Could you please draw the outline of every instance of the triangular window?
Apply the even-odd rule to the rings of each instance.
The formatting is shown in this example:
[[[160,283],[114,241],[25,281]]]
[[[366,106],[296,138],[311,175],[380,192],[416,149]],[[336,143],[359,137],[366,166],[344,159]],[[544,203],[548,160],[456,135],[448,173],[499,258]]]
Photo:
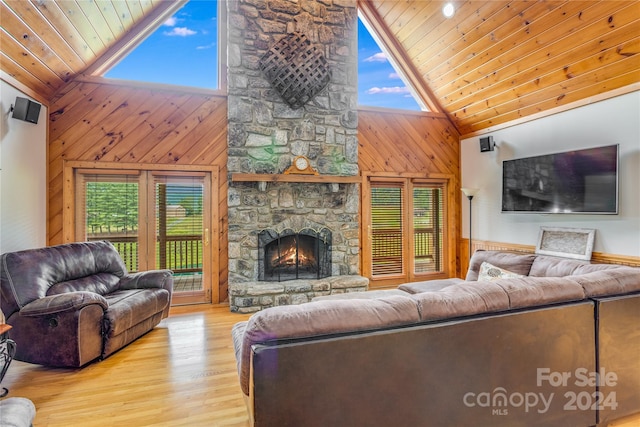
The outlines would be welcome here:
[[[412,88],[404,80],[400,73],[394,68],[387,55],[372,35],[360,16],[358,22],[358,105],[418,111],[425,110],[414,96]]]
[[[213,89],[218,89],[218,53],[219,49],[218,36],[218,0],[199,0],[189,1],[170,18],[129,53],[119,62],[105,73],[104,77],[110,78]]]

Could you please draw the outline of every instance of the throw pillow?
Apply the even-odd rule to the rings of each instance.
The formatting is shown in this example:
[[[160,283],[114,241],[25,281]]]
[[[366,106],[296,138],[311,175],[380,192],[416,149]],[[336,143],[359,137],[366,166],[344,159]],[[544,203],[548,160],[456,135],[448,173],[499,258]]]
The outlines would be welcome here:
[[[478,281],[493,281],[506,278],[515,278],[524,277],[526,276],[509,271],[493,265],[487,262],[483,262],[480,267],[478,277]]]

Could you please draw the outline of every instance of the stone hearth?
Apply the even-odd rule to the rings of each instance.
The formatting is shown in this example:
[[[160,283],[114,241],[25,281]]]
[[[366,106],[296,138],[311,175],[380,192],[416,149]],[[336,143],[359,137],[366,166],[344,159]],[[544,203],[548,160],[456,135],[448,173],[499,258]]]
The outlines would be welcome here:
[[[368,279],[357,275],[347,275],[345,276],[333,276],[322,279],[312,280],[293,280],[285,282],[262,282],[256,281],[230,284],[229,292],[231,312],[252,313],[269,307],[283,305],[299,304],[310,302],[314,297],[353,292],[362,292],[368,290]]]

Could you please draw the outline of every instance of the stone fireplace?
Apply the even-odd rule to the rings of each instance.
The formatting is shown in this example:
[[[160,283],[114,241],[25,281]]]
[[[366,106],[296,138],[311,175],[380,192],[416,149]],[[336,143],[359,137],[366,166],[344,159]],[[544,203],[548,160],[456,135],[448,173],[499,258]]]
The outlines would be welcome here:
[[[319,225],[315,226],[308,224],[297,230],[290,227],[276,227],[260,231],[258,235],[258,253],[259,261],[258,268],[259,272],[258,281],[273,281],[277,282],[300,279],[319,279],[331,276],[331,252],[332,232],[327,228]]]
[[[296,156],[305,156],[320,177],[353,177],[358,175],[357,106],[357,4],[351,0],[287,1],[238,0],[228,3],[228,194],[229,286],[231,310],[250,311],[274,304],[304,302],[316,295],[331,293],[332,283],[345,291],[343,276],[359,276],[359,184],[341,180],[310,180],[304,175],[284,180],[275,179],[287,170]],[[302,43],[317,63],[318,57],[327,68],[323,72],[330,77],[320,91],[310,93],[303,86],[303,102],[290,103],[290,86],[286,97],[281,96],[271,77],[264,73],[260,63],[293,34],[297,43]],[[316,245],[316,257],[325,258],[321,265],[312,268],[297,257],[297,270],[293,268],[277,246],[267,248],[281,263],[271,268],[271,260],[266,259],[261,239],[290,230],[290,236],[280,236],[280,242]],[[257,296],[247,297],[247,288],[281,289],[284,285],[275,285],[271,277],[286,277],[286,287],[309,289],[299,298],[264,298]],[[301,64],[300,72],[313,72],[314,64]],[[290,84],[306,84],[306,75]],[[321,253],[320,247],[328,241],[331,245]],[[309,229],[321,234],[311,238]],[[244,298],[237,304],[234,297]],[[266,304],[255,304],[262,298]]]

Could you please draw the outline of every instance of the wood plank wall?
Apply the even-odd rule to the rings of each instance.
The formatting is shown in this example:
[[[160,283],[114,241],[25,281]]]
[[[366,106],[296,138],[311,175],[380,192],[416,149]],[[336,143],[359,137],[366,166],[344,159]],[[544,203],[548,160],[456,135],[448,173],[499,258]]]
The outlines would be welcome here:
[[[359,167],[361,171],[389,172],[398,173],[406,172],[432,174],[451,174],[459,177],[460,165],[459,135],[446,116],[439,114],[405,112],[401,113],[384,110],[368,110],[360,109],[358,118],[359,158]]]
[[[63,243],[63,165],[65,160],[113,163],[127,163],[218,166],[220,171],[218,193],[220,238],[219,243],[219,289],[220,301],[227,300],[228,291],[227,220],[227,109],[225,96],[178,92],[102,82],[94,78],[71,82],[51,100],[49,127],[49,172],[48,229],[50,245]],[[405,113],[363,110],[359,112],[360,169],[378,172],[403,173],[410,172],[454,175],[459,183],[459,136],[445,116],[419,113]],[[455,225],[455,237],[460,235],[459,199],[451,219]]]
[[[219,170],[218,204],[219,208],[219,251],[218,256],[220,301],[226,301],[228,293],[227,216],[227,113],[226,96],[196,93],[189,93],[99,82],[94,80],[78,80],[69,84],[52,99],[50,104],[48,168],[48,240],[50,245],[63,243],[63,165],[65,160],[117,163],[217,166]],[[436,114],[360,109],[359,114],[359,164],[361,172],[443,174],[456,176],[455,188],[460,186],[459,134],[445,116]],[[449,219],[455,228],[454,234],[458,243],[456,250],[456,273],[460,278],[466,273],[468,259],[467,240],[461,239],[460,198],[453,196],[456,206]],[[519,245],[474,241],[474,249],[515,250],[533,252],[534,247]],[[640,259],[595,253],[592,261],[633,265],[640,265]]]
[[[227,101],[226,96],[171,91],[154,88],[138,87],[77,80],[64,87],[51,101],[49,123],[48,182],[48,240],[50,245],[64,243],[63,226],[63,169],[65,160],[111,163],[213,166],[219,167],[218,187],[219,223],[213,230],[219,230],[219,252],[215,261],[219,263],[219,293],[221,301],[226,299],[227,293],[227,166]]]
[[[359,160],[359,167],[362,174],[373,175],[408,175],[422,174],[433,178],[453,177],[449,191],[452,208],[448,210],[450,230],[454,237],[452,247],[461,235],[461,219],[460,214],[461,194],[458,190],[460,186],[460,136],[447,117],[441,114],[405,112],[401,114],[395,111],[360,109],[358,118]],[[449,255],[449,269],[451,275],[459,274],[459,248],[451,248]],[[360,234],[366,236],[364,223]]]

